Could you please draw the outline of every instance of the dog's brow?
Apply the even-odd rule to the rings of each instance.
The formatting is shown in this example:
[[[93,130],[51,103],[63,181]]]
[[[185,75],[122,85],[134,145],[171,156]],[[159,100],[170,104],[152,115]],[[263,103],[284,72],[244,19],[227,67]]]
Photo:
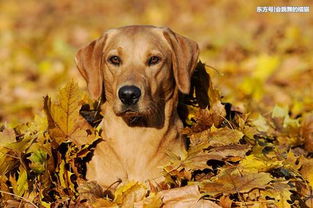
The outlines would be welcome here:
[[[155,55],[158,56],[163,56],[163,55],[162,51],[153,49],[152,50],[148,50],[150,51],[146,54],[149,56]]]
[[[122,47],[117,47],[117,48],[109,50],[107,53],[109,55],[117,55],[121,56],[123,54],[123,50]]]

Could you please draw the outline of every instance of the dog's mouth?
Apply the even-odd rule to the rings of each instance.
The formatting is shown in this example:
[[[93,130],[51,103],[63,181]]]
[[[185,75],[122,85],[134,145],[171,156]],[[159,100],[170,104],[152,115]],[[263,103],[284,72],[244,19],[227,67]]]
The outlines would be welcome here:
[[[146,116],[143,114],[137,111],[135,111],[131,109],[128,109],[124,111],[117,114],[117,115],[122,117],[125,122],[130,126],[146,126]]]

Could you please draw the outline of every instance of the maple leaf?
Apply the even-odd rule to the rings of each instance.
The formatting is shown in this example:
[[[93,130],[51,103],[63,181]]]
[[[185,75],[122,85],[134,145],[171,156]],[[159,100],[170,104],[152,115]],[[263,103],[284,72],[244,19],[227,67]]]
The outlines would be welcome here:
[[[310,152],[312,152],[313,150],[313,113],[309,113],[311,114],[304,115],[303,120],[301,124],[300,133],[304,140],[305,149]]]
[[[244,157],[246,152],[250,149],[249,145],[243,145],[239,144],[239,140],[243,137],[243,133],[239,131],[234,129],[230,129],[226,127],[217,129],[214,125],[210,129],[197,133],[191,134],[190,139],[191,143],[189,148],[180,158],[172,154],[171,160],[171,164],[164,169],[166,173],[170,173],[171,175],[175,175],[182,178],[190,179],[190,172],[188,175],[188,171],[203,170],[211,167],[207,165],[207,160],[222,160],[237,161]]]
[[[271,180],[273,180],[270,174],[266,173],[248,173],[239,170],[235,168],[228,168],[222,170],[219,174],[208,181],[203,181],[200,185],[200,189],[206,193],[211,195],[215,195],[223,193],[225,194],[240,193],[248,192],[253,189],[256,188],[262,189],[266,187]]]
[[[103,208],[118,208],[119,206],[114,202],[112,202],[104,198],[100,198],[98,199],[93,203],[89,206],[87,207],[90,208],[90,206],[96,208],[100,207]]]
[[[13,196],[8,194],[4,194],[3,192],[9,193],[10,191],[8,186],[6,185],[7,179],[5,176],[1,175],[0,176],[0,185],[1,195],[0,200],[1,198],[0,202],[0,206],[4,207],[4,202],[8,200],[13,199]]]
[[[31,164],[29,166],[34,172],[39,174],[45,171],[46,167],[47,158],[48,156],[47,152],[41,149],[37,149],[39,150],[33,152],[30,157],[27,158],[31,161]]]
[[[0,127],[0,136],[1,140],[0,141],[0,147],[7,146],[5,145],[11,143],[16,142],[16,136],[14,130],[3,125],[3,126]]]
[[[237,144],[244,134],[238,130],[234,129],[229,129],[228,127],[222,128],[217,128],[213,125],[210,129],[202,131],[202,132],[191,134],[190,139],[191,145],[194,145],[202,143],[206,143],[208,147],[211,146],[219,146],[233,144]]]
[[[160,192],[164,205],[161,207],[168,208],[191,207],[213,208],[222,208],[218,205],[210,201],[202,199],[202,195],[200,194],[199,189],[197,185],[190,185],[192,186],[187,186],[164,191]]]
[[[279,208],[287,208],[291,207],[290,203],[287,202],[290,201],[291,194],[293,194],[289,191],[295,191],[295,188],[293,188],[286,183],[288,182],[276,182],[270,185],[271,188],[265,190],[261,190],[261,193],[264,198],[269,197],[273,199],[274,199],[274,204]]]
[[[11,175],[10,180],[12,184],[12,187],[14,191],[14,193],[18,195],[19,196],[23,196],[26,191],[28,191],[28,181],[27,174],[26,170],[22,167],[20,167],[19,170],[19,176],[17,180],[15,180]]]
[[[269,127],[265,118],[260,114],[251,114],[249,117],[249,119],[251,123],[254,127],[256,127],[257,130],[261,132],[266,132],[268,131],[270,127]]]
[[[77,144],[82,144],[87,143],[92,140],[87,131],[87,130],[93,131],[89,124],[84,118],[80,116],[79,111],[81,107],[83,97],[81,92],[79,89],[77,84],[72,81],[68,83],[65,87],[60,90],[56,100],[52,103],[49,97],[44,97],[44,108],[48,118],[49,127],[48,125],[49,134],[55,141],[55,142],[59,144],[64,141],[69,140]]]
[[[5,174],[10,171],[15,167],[19,165],[22,160],[22,156],[30,147],[36,138],[34,137],[33,132],[28,132],[25,134],[19,134],[19,128],[23,128],[26,126],[24,125],[20,126],[15,128],[15,135],[14,137],[12,132],[8,135],[4,134],[7,139],[4,140],[4,143],[0,143],[0,174]],[[19,137],[19,141],[15,139]]]
[[[131,207],[133,206],[135,202],[141,201],[144,197],[146,195],[147,189],[144,185],[134,181],[131,181],[118,187],[114,194],[115,195],[114,202],[115,202],[123,207]]]
[[[278,160],[275,158],[266,158],[266,156],[252,154],[245,157],[245,158],[240,161],[239,167],[243,168],[244,170],[252,173],[255,172],[255,173],[260,172],[260,171],[265,172],[272,169],[279,167],[281,167],[283,163],[283,161]]]
[[[277,105],[276,104],[272,112],[272,117],[273,119],[277,118],[281,118],[283,122],[283,128],[298,128],[300,126],[299,123],[299,119],[294,119],[290,118],[289,113],[288,107],[281,107]]]
[[[161,207],[163,206],[162,197],[160,193],[159,192],[157,193],[152,192],[149,196],[145,198],[141,201],[137,202],[134,203],[134,207],[139,208],[154,208]]]
[[[313,175],[312,171],[313,165],[313,159],[305,159],[307,158],[303,159],[303,164],[301,168],[300,172],[305,179],[309,182],[309,184],[313,190]]]
[[[233,201],[228,197],[230,196],[227,196],[223,195],[220,199],[220,201],[219,205],[220,205],[224,208],[231,208],[232,206]]]

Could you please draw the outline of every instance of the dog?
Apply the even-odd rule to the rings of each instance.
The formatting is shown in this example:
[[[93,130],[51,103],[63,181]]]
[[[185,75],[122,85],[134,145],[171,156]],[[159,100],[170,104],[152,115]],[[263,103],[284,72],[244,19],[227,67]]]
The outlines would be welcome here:
[[[180,130],[184,127],[177,113],[177,108],[179,91],[187,95],[190,90],[190,79],[198,60],[199,48],[196,42],[174,32],[166,27],[158,27],[146,25],[133,25],[109,30],[100,37],[78,51],[75,58],[77,67],[82,76],[86,80],[88,90],[92,98],[97,99],[102,96],[106,99],[101,108],[104,117],[101,123],[103,130],[102,136],[104,141],[98,144],[91,161],[87,165],[87,179],[94,181],[106,188],[118,180],[127,181],[131,180],[144,182],[157,180],[163,176],[161,167],[169,162],[169,152],[178,155],[184,154],[185,148],[185,142]]]

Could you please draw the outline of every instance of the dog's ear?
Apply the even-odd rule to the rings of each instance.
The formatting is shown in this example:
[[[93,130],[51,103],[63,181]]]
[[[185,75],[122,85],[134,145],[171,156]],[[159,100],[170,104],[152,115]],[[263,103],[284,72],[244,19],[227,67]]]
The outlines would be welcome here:
[[[190,82],[191,76],[196,66],[199,55],[199,49],[198,44],[194,41],[180,35],[174,32],[168,28],[164,28],[163,34],[165,38],[168,42],[171,48],[172,52],[172,64],[174,76],[177,85],[179,90],[184,94],[188,94],[190,90]]]
[[[90,94],[93,99],[97,99],[102,95],[103,81],[102,63],[103,55],[103,50],[107,37],[105,33],[103,36],[98,39],[93,41],[86,46],[80,49],[77,53],[75,59],[76,64],[79,71],[87,83],[88,90]]]

